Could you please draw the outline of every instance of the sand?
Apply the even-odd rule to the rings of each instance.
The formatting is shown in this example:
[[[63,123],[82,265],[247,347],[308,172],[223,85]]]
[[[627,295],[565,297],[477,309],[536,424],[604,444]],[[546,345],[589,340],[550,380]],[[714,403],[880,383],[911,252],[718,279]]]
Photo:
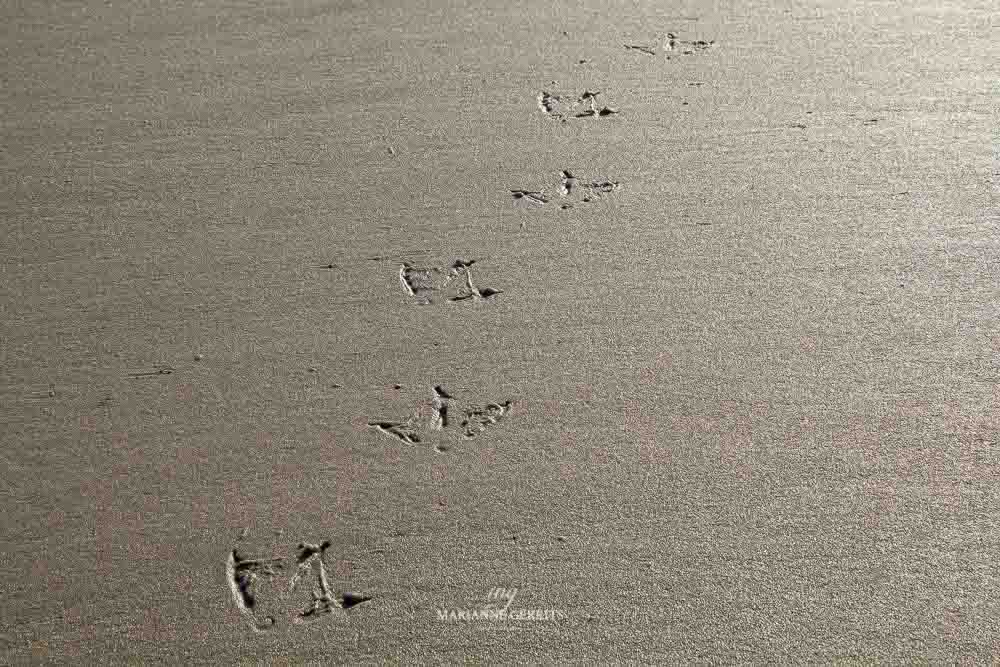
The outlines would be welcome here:
[[[756,1],[390,2],[104,4],[13,2],[3,13],[2,306],[3,662],[634,663],[997,659],[1000,446],[997,109],[1000,54],[995,5],[976,1]]]

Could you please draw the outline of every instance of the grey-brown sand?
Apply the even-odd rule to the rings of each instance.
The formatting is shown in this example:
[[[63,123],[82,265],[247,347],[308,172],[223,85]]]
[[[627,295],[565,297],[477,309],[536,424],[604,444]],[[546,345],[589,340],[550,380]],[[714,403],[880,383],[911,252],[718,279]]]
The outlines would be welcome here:
[[[997,132],[1000,47],[996,3],[973,0],[455,2],[9,2],[3,10],[2,288],[3,662],[635,663],[996,660],[1000,643],[1000,440]]]

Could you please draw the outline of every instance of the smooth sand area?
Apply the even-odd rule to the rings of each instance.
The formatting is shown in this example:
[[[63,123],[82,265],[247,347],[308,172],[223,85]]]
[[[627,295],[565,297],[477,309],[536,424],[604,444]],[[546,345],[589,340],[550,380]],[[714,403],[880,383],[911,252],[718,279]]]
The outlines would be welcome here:
[[[1000,40],[996,3],[976,0],[708,2],[690,0],[266,2],[13,2],[2,8],[0,334],[3,503],[1,662],[106,663],[639,663],[959,660],[1000,658],[1000,394],[998,148]]]

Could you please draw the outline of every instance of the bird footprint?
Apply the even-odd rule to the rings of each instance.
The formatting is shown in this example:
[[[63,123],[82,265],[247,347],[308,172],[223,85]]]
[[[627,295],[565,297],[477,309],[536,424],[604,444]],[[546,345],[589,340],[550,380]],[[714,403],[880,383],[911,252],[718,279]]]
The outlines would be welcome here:
[[[606,117],[619,113],[616,109],[606,106],[599,107],[597,99],[602,93],[586,90],[575,99],[571,101],[565,96],[543,91],[539,94],[537,100],[540,110],[551,118],[565,123],[570,118]]]
[[[399,269],[399,279],[403,290],[421,304],[431,304],[438,293],[453,290],[447,300],[453,302],[472,300],[489,300],[502,293],[502,290],[493,288],[477,288],[473,282],[471,268],[476,260],[458,260],[446,267],[417,267],[404,262]]]
[[[453,424],[451,417],[451,404],[454,400],[453,396],[440,385],[433,386],[428,412],[426,403],[409,417],[402,420],[373,420],[368,422],[369,427],[375,428],[386,435],[407,444],[421,444],[427,440],[423,435],[428,432],[440,432],[448,430]],[[499,422],[511,409],[514,401],[509,399],[501,403],[489,403],[484,406],[468,406],[462,410],[463,417],[460,424],[464,437],[470,439],[480,435],[483,431]],[[437,443],[434,448],[439,452],[447,451],[447,447]]]

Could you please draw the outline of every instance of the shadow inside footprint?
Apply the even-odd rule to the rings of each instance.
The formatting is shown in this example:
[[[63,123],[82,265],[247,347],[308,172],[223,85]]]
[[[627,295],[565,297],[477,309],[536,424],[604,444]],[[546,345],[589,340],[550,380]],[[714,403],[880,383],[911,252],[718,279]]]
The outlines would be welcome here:
[[[338,597],[338,601],[343,609],[349,609],[363,603],[371,600],[373,598],[349,593],[344,593]]]
[[[409,444],[419,444],[421,439],[409,422],[392,422],[383,421],[379,422],[368,422],[368,426],[377,429],[384,434]]]

